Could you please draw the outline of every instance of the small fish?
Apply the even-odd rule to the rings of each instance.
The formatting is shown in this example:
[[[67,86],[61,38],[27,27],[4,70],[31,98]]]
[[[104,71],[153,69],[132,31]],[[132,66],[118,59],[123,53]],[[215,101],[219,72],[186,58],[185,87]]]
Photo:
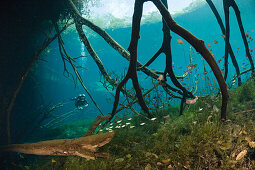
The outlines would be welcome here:
[[[53,159],[52,158],[51,162],[54,163],[57,161]]]
[[[125,124],[127,125],[131,124],[129,123],[129,122]]]
[[[220,36],[223,37],[225,40],[226,36],[224,34]]]
[[[139,124],[142,126],[146,124],[144,123]]]
[[[209,45],[208,43],[208,47],[211,47],[210,43]]]
[[[219,42],[215,40],[214,39],[214,44],[217,44]]]
[[[200,108],[199,106],[199,111],[202,111],[203,109],[204,108]]]
[[[142,75],[142,73],[138,73],[138,75]]]
[[[136,126],[130,126],[130,128],[134,128]]]
[[[125,127],[125,125],[120,126],[123,127]]]
[[[119,120],[118,122],[117,120],[117,123],[121,123],[122,121],[123,120]]]
[[[179,44],[183,44],[183,40],[178,38],[177,39],[177,43]]]
[[[157,119],[155,118],[151,118],[152,119],[149,119],[153,121]]]
[[[130,119],[126,119],[128,120],[132,120],[132,118],[128,118]]]

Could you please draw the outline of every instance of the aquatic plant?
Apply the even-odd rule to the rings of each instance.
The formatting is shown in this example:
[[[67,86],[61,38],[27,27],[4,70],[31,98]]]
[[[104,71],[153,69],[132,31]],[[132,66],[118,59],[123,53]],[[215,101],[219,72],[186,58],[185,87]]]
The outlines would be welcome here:
[[[145,119],[139,116],[135,116],[129,121],[135,128],[126,127],[118,129],[114,129],[115,136],[109,145],[100,148],[101,152],[107,152],[111,154],[111,157],[107,159],[98,159],[94,161],[85,160],[78,157],[55,157],[37,158],[38,160],[30,166],[36,169],[58,168],[89,169],[143,169],[150,166],[155,169],[166,169],[169,167],[176,169],[226,169],[230,168],[234,169],[243,168],[254,169],[255,165],[254,158],[255,123],[254,122],[255,118],[254,111],[238,113],[236,113],[244,108],[235,108],[235,113],[231,107],[237,105],[239,98],[237,94],[246,83],[243,82],[243,85],[230,91],[230,99],[229,103],[230,109],[228,113],[228,119],[223,123],[220,121],[218,111],[214,110],[212,105],[220,107],[220,97],[215,97],[207,96],[202,98],[194,104],[185,109],[182,116],[179,116],[179,106],[172,106],[164,110],[159,111],[157,115],[157,119],[153,121]],[[254,88],[255,84],[251,81],[246,84]],[[242,103],[247,106],[248,102]],[[141,126],[141,122],[146,123]]]

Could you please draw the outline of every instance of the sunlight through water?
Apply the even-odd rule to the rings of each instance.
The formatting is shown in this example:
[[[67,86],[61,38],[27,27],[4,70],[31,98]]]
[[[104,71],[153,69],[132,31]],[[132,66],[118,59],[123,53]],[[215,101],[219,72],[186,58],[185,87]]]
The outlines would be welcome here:
[[[134,4],[135,0],[100,0],[97,4],[90,7],[90,18],[94,18],[92,20],[101,26],[106,27],[125,27],[130,26],[134,9]],[[202,0],[168,0],[169,8],[170,13],[174,16],[180,14],[191,11],[197,7],[204,3],[204,1]],[[160,21],[161,17],[157,9],[152,2],[146,2],[144,5],[142,23],[155,22],[156,22]]]

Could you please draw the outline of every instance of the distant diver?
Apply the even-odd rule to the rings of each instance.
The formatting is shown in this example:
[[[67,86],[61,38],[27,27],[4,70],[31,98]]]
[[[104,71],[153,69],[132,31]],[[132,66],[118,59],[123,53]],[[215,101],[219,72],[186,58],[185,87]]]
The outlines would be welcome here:
[[[86,107],[88,107],[88,102],[86,100],[85,94],[79,94],[78,97],[75,97],[70,100],[73,100],[75,103],[75,105],[77,109],[82,110]]]

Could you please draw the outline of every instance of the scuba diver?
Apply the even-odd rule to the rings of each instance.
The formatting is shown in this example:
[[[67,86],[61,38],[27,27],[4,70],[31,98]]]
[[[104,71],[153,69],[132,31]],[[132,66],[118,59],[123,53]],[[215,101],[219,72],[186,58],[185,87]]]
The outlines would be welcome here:
[[[75,103],[76,108],[80,109],[78,110],[83,110],[84,108],[88,106],[88,102],[86,100],[85,94],[79,94],[78,97],[72,98],[71,101],[72,99]]]

